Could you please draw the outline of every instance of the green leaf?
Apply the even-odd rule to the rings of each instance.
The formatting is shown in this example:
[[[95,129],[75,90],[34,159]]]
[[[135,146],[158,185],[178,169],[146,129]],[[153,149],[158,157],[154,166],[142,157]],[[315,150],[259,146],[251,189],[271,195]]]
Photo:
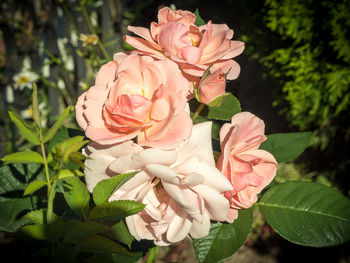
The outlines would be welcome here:
[[[64,153],[70,146],[76,144],[74,143],[82,142],[84,138],[83,136],[76,136],[72,137],[69,137],[60,142],[56,144],[53,150],[53,152],[55,152],[61,155],[62,157]]]
[[[14,112],[9,111],[9,114],[10,118],[15,124],[19,130],[21,135],[25,138],[30,142],[35,145],[40,145],[40,141],[38,135],[31,129],[29,127],[21,117]]]
[[[60,116],[59,118],[54,124],[48,131],[45,135],[44,138],[44,143],[45,143],[54,137],[59,129],[61,128],[63,123],[68,116],[71,110],[72,112],[73,108],[72,106],[68,106]]]
[[[23,197],[23,192],[28,182],[34,178],[38,178],[44,175],[40,164],[29,164],[25,165],[19,164],[12,164],[0,167],[0,195],[6,195],[7,197],[11,196],[11,198],[0,197],[0,231],[14,232],[23,225],[30,222],[28,220],[20,216],[20,214],[27,210],[32,210],[37,208],[37,197]]]
[[[69,156],[70,160],[74,163],[78,165],[82,168],[84,168],[84,165],[83,160],[87,159],[86,158],[86,156],[85,156],[80,152],[72,152]]]
[[[29,220],[31,223],[38,224],[45,224],[46,220],[46,213],[47,211],[43,209],[39,209],[41,210],[34,210],[27,213],[24,217],[24,218]],[[57,216],[57,215],[53,213],[53,221],[56,222],[61,221],[61,218]]]
[[[139,172],[137,171],[135,172],[121,174],[114,176],[108,179],[105,179],[101,181],[94,187],[93,194],[93,199],[96,205],[99,205],[107,201],[110,196],[114,192],[122,185],[131,178]]]
[[[199,11],[197,8],[194,13],[196,17],[195,24],[197,26],[201,26],[206,24],[205,22],[201,17],[199,13]]]
[[[249,209],[239,210],[239,214],[237,219],[231,224],[219,223],[221,222],[213,223],[211,224],[211,228],[209,233],[206,237],[199,239],[194,239],[193,243],[198,259],[199,263],[221,262],[230,257],[243,245],[251,229],[252,222],[253,218],[252,213],[252,208]]]
[[[70,242],[74,242],[79,241],[90,236],[105,232],[109,229],[107,226],[94,222],[82,222],[84,223],[79,223],[75,225],[68,230],[65,235],[64,240]]]
[[[111,229],[113,233],[113,238],[114,238],[120,242],[124,243],[125,244],[131,249],[131,244],[134,239],[134,237],[129,233],[128,229],[125,225],[123,221],[119,221],[116,225],[115,223],[111,228]]]
[[[242,111],[238,99],[231,94],[227,93],[227,97],[226,95],[222,104],[218,107],[208,107],[209,111],[207,117],[211,119],[222,120],[231,120],[232,116]]]
[[[317,183],[296,181],[283,183],[272,187],[263,195],[259,204],[260,210],[267,221],[275,231],[288,240],[295,243],[307,246],[320,247],[337,245],[345,242],[350,239],[350,201],[335,190],[326,186]]]
[[[107,238],[101,236],[95,235],[97,236],[91,236],[84,239],[80,241],[77,245],[77,250],[82,251],[100,253],[98,252],[107,253],[115,253],[130,256],[132,255],[129,251],[117,243]]]
[[[23,195],[25,196],[26,195],[33,193],[41,188],[46,185],[47,185],[47,182],[43,180],[36,180],[32,182],[26,187],[26,188]]]
[[[69,138],[55,145],[52,151],[51,152],[55,157],[56,159],[60,159],[66,162],[68,161],[70,154],[77,152],[82,147],[90,141],[87,140],[83,141],[84,137],[85,136],[76,136]]]
[[[18,216],[23,211],[35,209],[37,204],[37,197],[17,198],[10,198],[0,197],[0,231],[15,232],[19,228],[25,224],[29,223],[27,219]]]
[[[220,107],[222,104],[225,98],[225,97],[230,95],[230,93],[226,93],[216,98],[207,104],[210,108],[215,107]]]
[[[10,192],[16,192],[18,193],[16,197],[23,198],[23,192],[27,185],[27,183],[35,178],[40,179],[45,179],[45,173],[43,168],[42,170],[42,165],[36,164],[12,164],[0,167],[0,195]],[[14,197],[14,195],[10,195]]]
[[[70,138],[68,131],[69,130],[65,127],[61,127],[58,131],[48,143],[48,152],[51,152],[55,145],[56,145],[62,142],[66,139]]]
[[[58,174],[58,178],[59,180],[63,180],[67,178],[72,177],[83,176],[84,174],[79,170],[63,169],[61,170],[59,170]]]
[[[82,148],[85,145],[90,141],[86,140],[84,141],[77,142],[73,144],[72,144],[65,148],[63,152],[64,152],[63,157],[64,161],[67,162],[70,155],[71,154],[76,152]],[[78,137],[80,137],[79,135]]]
[[[115,221],[120,220],[130,215],[135,214],[141,211],[142,211],[145,206],[145,205],[140,203],[128,200],[120,200],[111,202],[107,203],[104,203],[100,205],[93,208],[90,213],[90,220],[111,221]]]
[[[38,127],[40,127],[41,126],[40,121],[40,115],[38,103],[37,88],[37,87],[36,83],[33,83],[32,101],[33,114],[33,118]]]
[[[90,195],[85,185],[81,182],[79,178],[75,177],[67,177],[63,183],[64,191],[64,197],[67,202],[69,206],[75,213],[83,218],[87,218],[89,211],[89,205]]]
[[[46,215],[46,211],[42,210],[34,210],[27,213],[24,217],[24,218],[28,219],[31,223],[38,224],[44,224],[45,222]]]
[[[27,225],[20,228],[18,232],[19,237],[23,239],[27,239],[48,240],[46,232],[46,225],[41,224],[37,224],[35,225]]]
[[[31,151],[25,151],[21,152],[18,152],[10,154],[7,155],[2,158],[2,161],[6,163],[44,163],[44,161],[42,157],[39,153]]]
[[[269,152],[276,158],[277,162],[283,162],[292,160],[299,156],[308,147],[311,135],[311,132],[296,132],[292,133],[288,133],[272,134],[267,136],[267,140],[261,144],[260,148]]]

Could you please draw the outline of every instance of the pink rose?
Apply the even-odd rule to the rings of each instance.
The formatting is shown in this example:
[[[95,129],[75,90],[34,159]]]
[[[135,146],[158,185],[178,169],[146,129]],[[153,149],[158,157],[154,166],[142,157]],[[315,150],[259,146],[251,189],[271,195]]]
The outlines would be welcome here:
[[[137,214],[126,218],[126,222],[130,232],[137,240],[144,239],[152,240],[158,245],[166,245],[183,240],[188,234],[193,238],[200,238],[206,236],[210,229],[210,220],[225,221],[229,208],[229,203],[222,193],[231,190],[232,186],[222,173],[215,167],[211,142],[211,122],[197,124],[193,127],[191,137],[177,149],[165,151],[158,148],[152,148],[144,149],[130,140],[110,147],[104,147],[95,143],[88,145],[86,151],[90,157],[85,160],[85,179],[90,193],[100,180],[122,173],[139,170],[137,174],[125,183],[110,197],[108,201],[121,200],[133,200],[146,204],[145,209]]]
[[[161,58],[169,58],[177,63],[182,69],[186,73],[190,75],[200,77],[211,64],[214,70],[221,68],[223,72],[228,73],[227,78],[231,80],[238,77],[240,70],[239,65],[231,59],[241,54],[244,48],[244,43],[240,41],[232,41],[233,31],[225,24],[214,24],[210,21],[205,25],[198,27],[195,24],[196,17],[192,12],[179,10],[174,11],[166,7],[159,10],[158,17],[158,23],[152,22],[150,30],[142,27],[128,26],[128,30],[143,38],[127,36],[124,37],[125,41],[132,46],[140,50]]]
[[[229,180],[232,184],[234,190],[223,193],[230,202],[230,210],[226,221],[231,222],[238,216],[237,209],[247,208],[253,205],[257,200],[257,194],[261,192],[265,186],[269,184],[275,176],[277,163],[274,157],[267,151],[258,149],[261,143],[267,139],[264,133],[265,126],[263,121],[254,115],[248,112],[242,112],[233,116],[230,124],[224,124],[220,131],[221,155],[218,161],[217,167]]]
[[[201,102],[205,104],[207,104],[211,102],[220,96],[224,95],[225,93],[226,83],[226,79],[225,74],[221,71],[223,70],[219,69],[205,77],[200,80],[198,87],[199,97]]]
[[[189,137],[193,125],[189,115],[185,110],[187,102],[186,96],[189,89],[189,83],[182,75],[176,64],[169,60],[156,60],[150,56],[146,56],[135,53],[128,55],[121,53],[116,53],[113,61],[102,66],[96,77],[95,85],[79,97],[76,107],[76,118],[78,123],[85,131],[87,137],[101,144],[110,144],[127,140],[137,136],[138,143],[143,146],[159,147],[163,149],[172,149]]]

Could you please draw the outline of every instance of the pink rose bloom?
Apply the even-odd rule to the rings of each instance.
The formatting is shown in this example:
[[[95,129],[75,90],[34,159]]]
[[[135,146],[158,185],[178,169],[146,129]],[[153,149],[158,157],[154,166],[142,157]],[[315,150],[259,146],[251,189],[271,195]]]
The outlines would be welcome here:
[[[219,158],[217,166],[220,171],[229,179],[233,186],[233,190],[224,193],[225,197],[230,201],[230,209],[227,220],[228,222],[232,222],[238,215],[237,209],[248,208],[252,206],[257,200],[257,194],[261,192],[265,186],[269,184],[275,176],[277,163],[274,157],[267,151],[258,149],[261,143],[267,139],[264,133],[265,126],[263,121],[254,115],[248,112],[242,112],[233,116],[230,124],[224,124],[220,131],[221,155]]]
[[[89,155],[85,162],[85,178],[89,191],[92,192],[96,184],[103,179],[122,173],[139,170],[140,172],[125,183],[110,197],[108,201],[121,200],[132,200],[146,204],[145,209],[137,214],[127,217],[126,222],[130,232],[137,240],[144,239],[153,240],[156,245],[166,245],[183,240],[188,234],[193,238],[201,238],[209,234],[210,226],[210,220],[225,221],[229,208],[229,202],[221,193],[232,190],[232,186],[226,178],[215,166],[211,142],[211,122],[195,124],[190,138],[177,149],[165,151],[158,148],[150,148],[144,149],[130,140],[110,147],[104,147],[95,143],[88,145],[86,151]]]
[[[205,104],[207,104],[211,102],[220,96],[224,95],[225,94],[226,82],[225,74],[223,73],[221,69],[219,69],[205,77],[200,80],[198,87],[200,101]]]
[[[128,55],[121,53],[116,53],[113,61],[102,66],[96,76],[95,85],[79,97],[76,107],[76,118],[78,123],[85,131],[87,137],[101,144],[111,144],[131,139],[137,136],[138,142],[141,146],[159,147],[163,149],[170,149],[174,148],[190,136],[192,124],[189,114],[185,110],[187,102],[186,96],[189,88],[189,83],[183,76],[175,63],[169,60],[156,60],[150,56],[146,56],[135,53]]]
[[[128,26],[128,30],[141,37],[124,36],[125,41],[132,46],[146,53],[162,58],[169,58],[177,63],[182,69],[186,73],[193,76],[200,77],[211,64],[214,70],[221,68],[223,72],[228,73],[227,78],[231,80],[238,77],[240,70],[239,65],[232,59],[242,53],[244,47],[244,43],[240,41],[232,41],[233,31],[225,24],[214,24],[210,21],[205,25],[198,27],[195,24],[196,18],[194,14],[188,11],[178,10],[174,11],[167,7],[165,7],[159,10],[158,17],[158,23],[152,22],[150,30],[142,27]]]

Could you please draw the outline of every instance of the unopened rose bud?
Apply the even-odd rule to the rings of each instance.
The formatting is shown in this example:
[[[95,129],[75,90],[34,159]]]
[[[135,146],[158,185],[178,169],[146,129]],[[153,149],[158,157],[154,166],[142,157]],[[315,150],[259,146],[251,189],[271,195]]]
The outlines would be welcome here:
[[[225,94],[226,83],[226,79],[225,74],[220,70],[222,69],[219,69],[211,73],[200,80],[198,88],[199,96],[201,102],[205,104],[208,104],[217,98]]]

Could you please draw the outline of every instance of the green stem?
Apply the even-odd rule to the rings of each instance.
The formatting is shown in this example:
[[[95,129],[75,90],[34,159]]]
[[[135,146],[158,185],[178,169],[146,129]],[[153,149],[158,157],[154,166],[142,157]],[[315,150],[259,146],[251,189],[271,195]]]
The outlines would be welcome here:
[[[53,209],[53,199],[54,195],[52,192],[56,193],[55,192],[55,187],[56,183],[54,180],[54,187],[52,187],[49,172],[48,164],[46,154],[43,137],[42,130],[40,126],[39,127],[39,132],[41,149],[44,165],[45,172],[47,183],[47,200],[48,204],[47,205],[47,209],[46,222],[49,223],[52,221]]]
[[[92,24],[89,16],[85,7],[85,1],[80,1],[80,5],[85,19],[88,25],[90,32],[95,35],[98,36],[95,29]],[[98,37],[98,45],[99,47],[106,59],[110,59],[110,57],[103,44]]]
[[[195,113],[194,113],[192,117],[192,121],[193,121],[197,118],[199,114],[202,110],[204,108],[205,104],[200,104],[197,109]]]
[[[58,176],[55,176],[53,180],[53,182],[50,191],[48,191],[48,202],[47,219],[47,223],[51,223],[53,218],[53,202],[55,195],[56,191],[55,190],[57,184],[58,178]]]
[[[149,250],[149,252],[146,263],[152,263],[158,251],[159,247],[157,246],[154,247]]]
[[[41,142],[41,149],[44,162],[45,173],[48,186],[48,191],[50,190],[51,186],[51,184],[49,172],[47,160],[45,151],[45,147],[43,142]],[[41,138],[42,140],[42,136],[40,136]]]
[[[64,12],[68,19],[72,25],[75,32],[78,33],[78,28],[70,11],[65,0],[64,2],[63,0],[62,4]]]

